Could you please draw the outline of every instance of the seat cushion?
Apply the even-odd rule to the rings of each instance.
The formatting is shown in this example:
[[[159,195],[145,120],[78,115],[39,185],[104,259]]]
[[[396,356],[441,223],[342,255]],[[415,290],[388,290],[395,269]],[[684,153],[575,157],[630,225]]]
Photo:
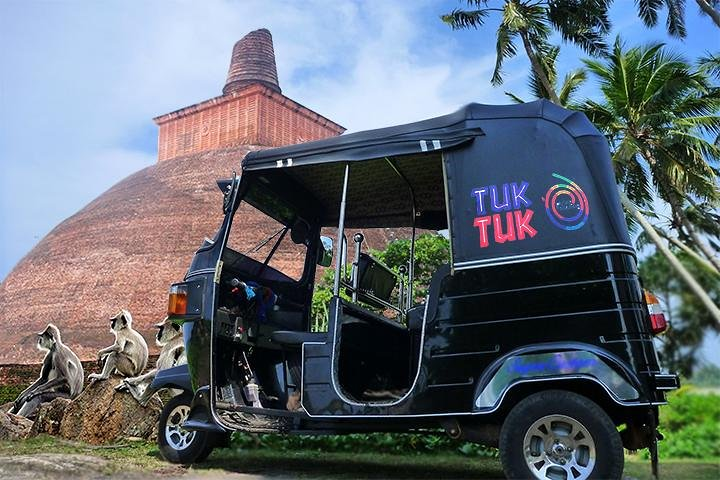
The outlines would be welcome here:
[[[273,342],[288,346],[294,346],[299,347],[306,342],[325,342],[327,338],[327,334],[323,332],[318,333],[312,332],[275,330],[270,337]]]

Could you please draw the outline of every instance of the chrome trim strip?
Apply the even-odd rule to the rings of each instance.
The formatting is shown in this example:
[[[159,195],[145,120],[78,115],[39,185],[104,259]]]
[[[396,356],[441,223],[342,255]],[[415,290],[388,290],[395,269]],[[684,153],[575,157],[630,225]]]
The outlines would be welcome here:
[[[496,259],[478,260],[454,263],[455,270],[460,270],[472,268],[502,265],[516,263],[538,260],[543,260],[573,256],[590,253],[604,253],[614,251],[618,251],[630,253],[636,255],[635,251],[631,246],[624,244],[603,244],[594,246],[563,249],[548,253],[539,253],[502,257]]]
[[[187,280],[192,277],[211,273],[215,274],[216,268],[205,268],[203,269],[193,270],[192,272],[188,272],[185,276],[184,280]]]
[[[447,224],[450,259],[450,266],[451,270],[450,275],[454,275],[455,270],[453,258],[453,245],[452,236],[451,217],[448,182],[445,159],[445,154],[444,150],[441,154],[441,162],[443,177],[443,182],[445,205]]]
[[[419,358],[416,373],[412,385],[402,397],[393,402],[385,403],[360,403],[347,398],[341,391],[337,383],[337,374],[335,367],[335,361],[338,329],[339,312],[336,311],[334,326],[331,361],[331,381],[333,388],[340,399],[349,404],[356,406],[378,406],[387,407],[396,405],[406,400],[414,391],[418,382],[419,377],[422,365],[422,361],[425,339],[425,329],[427,322],[428,301],[426,301],[424,310],[423,323],[421,331],[421,342],[418,354]],[[368,415],[358,414],[354,417],[365,417]],[[342,304],[338,298],[337,304],[338,308]]]
[[[473,352],[466,352],[444,353],[436,353],[430,352],[430,358],[440,358],[459,357],[466,356],[485,355],[489,354],[498,353],[500,349],[500,345],[495,345],[490,349]]]

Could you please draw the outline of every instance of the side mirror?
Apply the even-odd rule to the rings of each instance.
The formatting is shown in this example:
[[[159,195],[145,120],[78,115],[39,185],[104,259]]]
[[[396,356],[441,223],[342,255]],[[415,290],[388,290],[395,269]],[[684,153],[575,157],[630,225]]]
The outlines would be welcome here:
[[[319,245],[318,250],[318,255],[317,264],[324,267],[328,267],[332,264],[333,250],[333,240],[329,237],[325,236],[321,236]]]
[[[236,190],[238,185],[237,178],[237,174],[233,171],[233,177],[230,179],[217,180],[217,184],[224,196],[223,201],[223,213],[226,214],[229,212],[232,206],[232,202],[234,199],[234,194]]]

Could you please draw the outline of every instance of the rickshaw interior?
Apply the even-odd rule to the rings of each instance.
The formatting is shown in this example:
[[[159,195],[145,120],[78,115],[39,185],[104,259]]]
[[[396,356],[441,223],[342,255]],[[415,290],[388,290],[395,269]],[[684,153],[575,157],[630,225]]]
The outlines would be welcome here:
[[[245,173],[240,186],[240,200],[222,257],[223,264],[216,315],[214,380],[219,403],[285,409],[291,396],[299,392],[301,379],[301,350],[303,342],[336,342],[338,387],[352,401],[370,404],[393,403],[412,387],[419,365],[424,306],[412,291],[413,262],[394,271],[370,256],[362,231],[375,228],[395,228],[408,233],[413,258],[416,229],[440,230],[447,228],[446,193],[441,153],[429,153],[348,163],[340,161]],[[311,302],[315,282],[322,275],[317,266],[323,255],[322,228],[333,229],[336,236],[333,266],[342,272],[336,279],[334,294],[343,293],[337,323],[330,320],[327,332],[311,331]],[[249,382],[259,385],[259,396],[255,401],[242,387]],[[254,248],[241,252],[236,249],[239,241]],[[264,218],[252,226],[245,220]],[[448,275],[444,267],[435,276]]]

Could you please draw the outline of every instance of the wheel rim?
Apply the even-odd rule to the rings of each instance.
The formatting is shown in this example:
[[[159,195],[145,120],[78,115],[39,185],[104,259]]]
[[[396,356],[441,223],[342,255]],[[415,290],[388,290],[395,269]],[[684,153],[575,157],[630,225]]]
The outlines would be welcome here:
[[[187,448],[193,441],[196,432],[185,430],[182,426],[188,416],[190,408],[186,405],[178,405],[172,410],[168,416],[165,428],[165,437],[168,445],[177,451]]]
[[[574,418],[562,415],[550,415],[541,418],[532,424],[525,434],[523,448],[526,463],[530,471],[536,479],[547,480],[586,480],[592,472],[596,462],[596,449],[594,440],[585,426]]]

